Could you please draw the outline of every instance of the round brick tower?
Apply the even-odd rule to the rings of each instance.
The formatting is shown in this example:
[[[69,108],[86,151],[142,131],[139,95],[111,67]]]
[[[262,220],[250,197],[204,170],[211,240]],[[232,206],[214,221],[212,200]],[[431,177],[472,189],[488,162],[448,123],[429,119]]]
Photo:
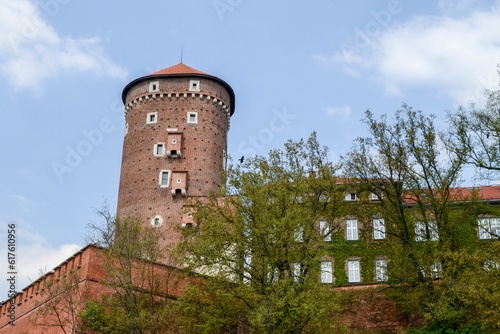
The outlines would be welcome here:
[[[166,236],[165,241],[170,244],[175,244],[180,238],[180,227],[192,223],[190,215],[182,212],[189,197],[205,197],[218,190],[221,180],[221,171],[225,166],[227,140],[230,118],[234,111],[235,99],[233,90],[226,82],[214,76],[202,72],[181,63],[134,80],[123,89],[122,97],[125,107],[125,133],[118,199],[117,216],[123,218],[128,216],[138,218],[149,224],[164,230]]]

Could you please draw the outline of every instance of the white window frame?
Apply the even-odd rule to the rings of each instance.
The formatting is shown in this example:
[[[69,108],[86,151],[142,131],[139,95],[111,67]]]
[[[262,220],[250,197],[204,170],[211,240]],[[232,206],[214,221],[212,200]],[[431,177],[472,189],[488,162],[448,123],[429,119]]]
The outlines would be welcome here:
[[[442,272],[442,266],[440,262],[436,262],[430,265],[430,270],[431,278],[434,279],[439,279],[443,276],[441,276]]]
[[[373,239],[376,240],[384,240],[386,237],[385,221],[381,218],[375,218],[372,220],[373,230]]]
[[[165,143],[160,142],[155,144],[154,143],[153,154],[153,155],[157,157],[161,157],[165,155],[166,149]],[[158,151],[161,146],[161,152],[159,153]]]
[[[151,225],[156,228],[162,226],[163,222],[163,220],[161,216],[159,215],[155,215],[151,220]]]
[[[433,241],[437,241],[439,238],[439,233],[436,221],[416,221],[415,224],[415,242]]]
[[[295,282],[299,282],[301,274],[301,264],[299,263],[292,263],[292,269],[293,281]]]
[[[358,260],[349,260],[347,261],[348,281],[350,283],[359,283],[361,282],[360,269],[360,261]]]
[[[321,236],[323,236],[325,242],[326,241],[332,241],[332,233],[331,226],[329,222],[325,220],[320,220],[319,223],[319,228]]]
[[[345,197],[345,201],[356,201],[358,200],[357,193],[355,192],[350,192],[346,193]]]
[[[197,124],[198,122],[198,113],[193,111],[191,111],[187,113],[187,123],[192,124]],[[194,120],[191,120],[191,116],[194,116]]]
[[[321,283],[329,284],[333,283],[333,265],[331,261],[321,261],[320,267],[321,269]]]
[[[200,80],[190,80],[189,85],[189,91],[199,92],[200,90]]]
[[[375,201],[379,201],[383,199],[383,197],[382,193],[378,194],[374,192],[371,192],[370,195],[370,200]]]
[[[161,170],[159,174],[159,186],[162,188],[168,188],[169,186],[171,174],[171,171],[169,170]],[[165,184],[162,183],[164,174],[168,175],[167,176],[167,183]]]
[[[478,219],[478,231],[479,239],[485,240],[490,239],[496,239],[500,237],[500,218],[498,217],[487,217],[489,218],[484,218]]]
[[[297,242],[303,242],[304,238],[304,228],[301,226],[300,226],[296,228],[294,232],[294,240]]]
[[[359,240],[358,229],[358,221],[355,219],[350,219],[346,220],[346,240],[351,241]]]
[[[387,267],[387,261],[384,259],[376,259],[375,262],[375,280],[378,282],[384,282],[388,280]]]
[[[155,124],[157,123],[158,115],[157,117],[157,112],[150,112],[147,114],[146,123],[147,124]],[[153,121],[152,119],[151,121],[151,117],[154,117]]]
[[[159,90],[159,81],[153,81],[149,83],[149,92],[158,92]]]

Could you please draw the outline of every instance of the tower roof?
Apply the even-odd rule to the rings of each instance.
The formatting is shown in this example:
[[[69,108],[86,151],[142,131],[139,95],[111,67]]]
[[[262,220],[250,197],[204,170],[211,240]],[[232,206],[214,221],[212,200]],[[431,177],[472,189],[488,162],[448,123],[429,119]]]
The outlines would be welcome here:
[[[150,76],[157,75],[163,75],[182,74],[198,74],[209,75],[206,73],[198,70],[186,65],[182,63],[179,63],[179,64],[151,73]]]
[[[234,112],[235,104],[235,97],[233,89],[223,80],[219,78],[193,68],[182,63],[178,64],[174,65],[147,75],[136,79],[127,84],[123,90],[122,95],[122,100],[125,105],[126,103],[126,96],[128,92],[134,85],[143,81],[150,80],[155,78],[176,77],[185,77],[206,78],[217,81],[221,84],[226,88],[230,95],[230,109],[231,116]]]

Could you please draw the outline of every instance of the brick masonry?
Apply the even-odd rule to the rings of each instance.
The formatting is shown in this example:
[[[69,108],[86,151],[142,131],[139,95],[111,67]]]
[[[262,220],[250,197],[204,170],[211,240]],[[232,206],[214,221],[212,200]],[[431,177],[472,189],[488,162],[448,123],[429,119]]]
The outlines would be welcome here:
[[[159,75],[147,76],[134,81],[124,89],[124,100],[126,108],[126,131],[124,142],[117,211],[118,218],[128,216],[141,219],[146,224],[154,223],[154,218],[158,217],[164,233],[166,246],[173,246],[178,242],[183,222],[183,212],[187,199],[194,197],[206,197],[212,192],[218,192],[227,148],[227,135],[234,104],[234,94],[228,85],[214,77],[192,73],[172,75]],[[169,186],[161,186],[161,171],[169,171]],[[192,117],[197,117],[196,123],[190,118],[190,113]],[[173,147],[176,154],[168,154]],[[163,152],[157,148],[162,145]],[[194,81],[197,87],[192,87]]]

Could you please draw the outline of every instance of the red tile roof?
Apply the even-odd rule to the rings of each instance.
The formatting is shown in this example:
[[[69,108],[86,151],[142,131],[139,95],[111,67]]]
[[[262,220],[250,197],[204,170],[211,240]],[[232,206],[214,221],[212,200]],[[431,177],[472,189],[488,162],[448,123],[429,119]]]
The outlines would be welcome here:
[[[450,196],[449,200],[453,202],[457,202],[466,201],[476,198],[480,201],[500,201],[500,186],[494,185],[490,186],[466,187],[460,187],[454,188],[450,190]],[[415,204],[417,200],[413,194],[408,194],[404,196],[403,201],[407,204]],[[440,196],[437,193],[436,196]]]
[[[206,73],[193,68],[181,63],[178,64],[161,70],[160,70],[153,73],[149,74],[150,76],[157,75],[169,75],[176,74],[174,75],[183,74],[195,74],[210,75]]]

